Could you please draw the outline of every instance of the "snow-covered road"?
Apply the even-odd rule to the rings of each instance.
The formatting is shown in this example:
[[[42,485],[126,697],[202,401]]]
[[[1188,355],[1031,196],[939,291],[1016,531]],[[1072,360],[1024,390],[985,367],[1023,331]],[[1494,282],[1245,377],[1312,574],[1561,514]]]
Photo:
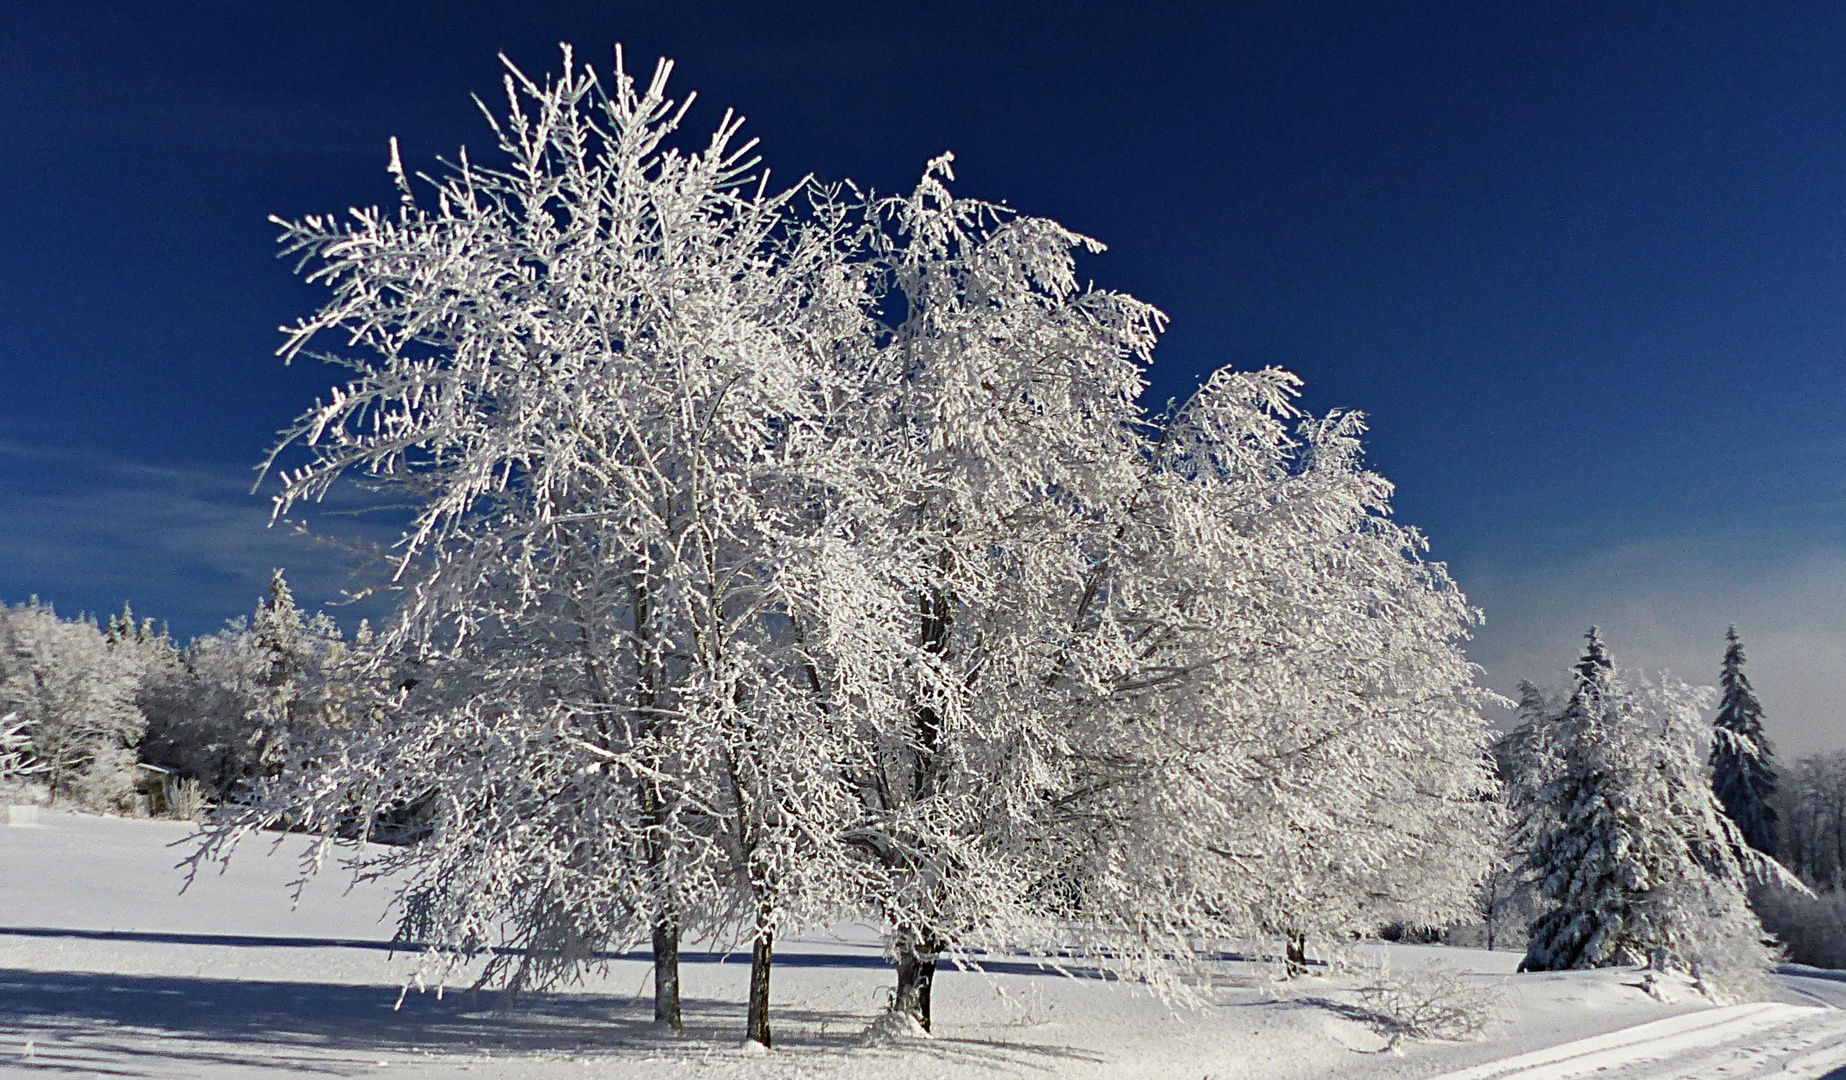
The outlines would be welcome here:
[[[1777,1077],[1781,1080],[1821,1080],[1828,1077],[1846,1077],[1846,1011],[1828,1007],[1759,1002],[1685,1014],[1446,1074],[1436,1080],[1562,1080],[1593,1075],[1602,1080],[1724,1080]]]

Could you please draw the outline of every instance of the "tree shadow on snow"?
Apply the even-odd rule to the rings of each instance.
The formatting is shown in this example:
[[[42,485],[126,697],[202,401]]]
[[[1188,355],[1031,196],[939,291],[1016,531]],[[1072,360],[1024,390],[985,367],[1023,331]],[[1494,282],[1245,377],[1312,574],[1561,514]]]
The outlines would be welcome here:
[[[427,947],[421,943],[386,940],[154,931],[97,930],[31,926],[0,926],[0,936],[254,948],[352,949],[410,955],[419,954]],[[1064,976],[1105,980],[1111,977],[1107,973],[1081,961],[1062,960],[1062,970],[1034,959],[1007,959],[977,952],[974,959],[982,971],[995,974]],[[892,963],[879,951],[855,953],[779,951],[774,962],[782,968],[832,968],[889,969]],[[748,963],[749,952],[713,952],[684,950],[679,953],[682,964]],[[651,953],[598,951],[591,954],[593,960],[653,962]],[[519,955],[520,949],[494,948],[485,951],[500,955]],[[945,958],[945,963],[962,970],[974,969],[953,958]],[[1221,959],[1243,959],[1229,953]]]
[[[739,1004],[691,998],[683,1002],[686,1033],[673,1037],[651,1024],[651,1002],[625,996],[555,993],[525,995],[513,1008],[497,1009],[497,994],[461,992],[400,994],[396,987],[0,969],[0,1030],[20,1042],[34,1045],[33,1057],[12,1060],[44,1071],[113,1076],[171,1075],[190,1066],[231,1065],[334,1075],[373,1071],[373,1057],[388,1053],[430,1055],[455,1062],[503,1058],[705,1057],[736,1052],[744,1020]],[[778,1056],[920,1053],[939,1058],[976,1060],[1034,1071],[1053,1071],[1058,1061],[1098,1059],[1063,1046],[951,1037],[905,1043],[901,1048],[863,1046],[860,1036],[871,1016],[784,1008],[776,1010]]]

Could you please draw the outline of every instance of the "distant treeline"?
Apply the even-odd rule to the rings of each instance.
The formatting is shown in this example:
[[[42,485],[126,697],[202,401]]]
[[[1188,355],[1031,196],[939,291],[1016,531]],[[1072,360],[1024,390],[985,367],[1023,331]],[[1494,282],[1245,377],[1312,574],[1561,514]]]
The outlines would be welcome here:
[[[130,609],[101,621],[85,614],[66,619],[36,597],[0,611],[0,782],[54,803],[105,812],[192,817],[209,804],[235,799],[250,782],[276,766],[290,726],[325,718],[341,673],[373,639],[365,623],[350,642],[327,615],[303,616],[280,570],[251,617],[232,620],[223,629],[180,646],[151,619],[138,619]]]

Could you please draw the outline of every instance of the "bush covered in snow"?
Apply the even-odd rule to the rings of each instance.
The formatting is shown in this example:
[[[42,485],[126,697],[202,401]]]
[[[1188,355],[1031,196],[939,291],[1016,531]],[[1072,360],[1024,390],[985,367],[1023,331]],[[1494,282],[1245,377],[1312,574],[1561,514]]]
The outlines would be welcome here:
[[[1439,969],[1393,971],[1381,965],[1355,992],[1360,1004],[1394,1045],[1405,1038],[1455,1041],[1478,1039],[1497,1018],[1503,995],[1495,987],[1468,982],[1453,972]]]
[[[12,737],[19,760],[13,771],[31,770],[54,802],[68,800],[97,809],[119,811],[129,808],[134,788],[135,750],[145,723],[133,700],[142,669],[140,658],[131,650],[115,647],[92,619],[60,619],[51,607],[34,599],[12,607],[0,605],[0,715],[12,716]]]

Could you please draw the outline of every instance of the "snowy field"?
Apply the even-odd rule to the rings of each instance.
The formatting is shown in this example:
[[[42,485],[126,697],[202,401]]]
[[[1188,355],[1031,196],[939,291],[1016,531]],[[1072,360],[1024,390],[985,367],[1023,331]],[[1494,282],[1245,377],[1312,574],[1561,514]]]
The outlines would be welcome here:
[[[1780,1076],[1792,1080],[1846,1076],[1846,973],[1810,972],[1775,977],[1779,1002],[1714,1009],[1693,995],[1662,1003],[1643,993],[1633,970],[1514,976],[1515,953],[1383,945],[1373,951],[1399,970],[1431,965],[1502,992],[1501,1018],[1481,1042],[1408,1044],[1393,1052],[1352,995],[1359,975],[1309,977],[1279,991],[1236,964],[1226,963],[1210,1007],[1176,1013],[1143,995],[1098,980],[1064,978],[1012,963],[986,973],[944,971],[936,986],[937,1037],[898,1046],[867,1044],[861,1034],[880,1010],[893,977],[869,931],[809,935],[781,945],[773,990],[777,1049],[764,1055],[739,1049],[748,958],[695,954],[685,965],[687,1033],[674,1039],[652,1031],[647,962],[621,959],[570,992],[528,996],[512,1011],[496,1012],[491,995],[408,993],[394,1010],[416,958],[391,954],[381,886],[351,888],[331,873],[313,882],[295,911],[287,898],[298,840],[271,857],[249,845],[227,875],[206,877],[178,896],[184,824],[51,814],[34,827],[0,827],[0,1076],[229,1077],[283,1074],[618,1078],[650,1076],[1239,1078],[1456,1076],[1457,1080]]]

